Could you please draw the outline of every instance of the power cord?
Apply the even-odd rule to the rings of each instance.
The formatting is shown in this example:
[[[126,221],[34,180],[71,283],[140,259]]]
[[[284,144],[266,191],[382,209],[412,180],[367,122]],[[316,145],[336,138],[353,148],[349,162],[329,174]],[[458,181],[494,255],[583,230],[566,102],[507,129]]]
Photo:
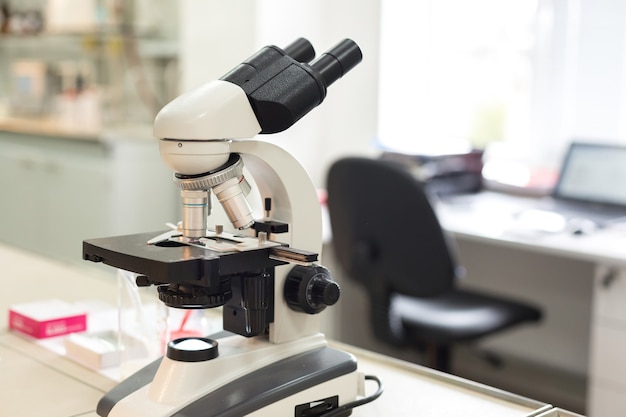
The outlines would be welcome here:
[[[372,380],[377,382],[378,388],[376,392],[371,395],[358,400],[353,401],[345,404],[326,413],[319,415],[319,417],[335,417],[347,411],[371,402],[377,399],[383,393],[384,389],[383,383],[377,376],[371,375],[365,375],[365,380]]]

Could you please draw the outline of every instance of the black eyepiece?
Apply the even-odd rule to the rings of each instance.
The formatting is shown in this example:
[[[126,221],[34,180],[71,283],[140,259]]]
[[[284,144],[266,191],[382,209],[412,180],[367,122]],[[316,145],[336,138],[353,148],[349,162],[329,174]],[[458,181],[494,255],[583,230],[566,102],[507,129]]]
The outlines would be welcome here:
[[[353,41],[349,39],[345,39],[323,54],[315,61],[311,63],[311,67],[318,71],[324,79],[327,88],[329,86],[344,75],[362,61],[362,53],[358,45]]]
[[[362,54],[358,45],[350,39],[345,39],[314,61],[315,51],[310,42],[303,38],[299,38],[283,49],[273,46],[266,46],[247,60],[225,75],[220,79],[240,86],[248,97],[257,119],[262,129],[260,133],[266,134],[280,132],[288,128],[324,100],[328,87],[362,61]]]
[[[299,38],[283,49],[284,53],[295,60],[295,61],[303,63],[307,63],[314,59],[315,55],[315,51],[311,43],[307,39],[303,38]]]

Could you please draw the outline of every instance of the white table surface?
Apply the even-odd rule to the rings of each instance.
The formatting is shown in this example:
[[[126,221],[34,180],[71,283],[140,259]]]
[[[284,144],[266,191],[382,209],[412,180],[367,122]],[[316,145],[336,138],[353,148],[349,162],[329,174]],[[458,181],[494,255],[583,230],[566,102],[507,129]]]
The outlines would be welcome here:
[[[31,340],[7,330],[8,306],[15,303],[53,298],[61,298],[70,302],[92,299],[115,303],[116,291],[115,275],[50,260],[0,244],[0,282],[4,291],[0,307],[0,378],[0,415],[14,417],[25,416],[69,417],[73,416],[96,417],[95,406],[100,397],[117,383],[105,376],[84,367],[35,343]],[[361,372],[376,375],[384,381],[385,391],[379,399],[354,411],[354,417],[387,416],[457,416],[516,417],[540,415],[539,410],[552,410],[550,406],[477,384],[438,373],[423,367],[392,359],[348,346],[333,344],[356,355]],[[375,384],[367,380],[366,388],[369,393],[375,391]]]
[[[566,228],[559,230],[551,230],[544,224],[540,224],[536,216],[523,216],[531,211],[540,212],[532,209],[537,203],[536,199],[487,191],[477,194],[454,197],[435,204],[435,209],[442,226],[450,232],[465,239],[497,244],[501,246],[522,249],[594,262],[626,267],[626,223],[616,223],[612,227],[600,229],[588,234],[577,235]]]

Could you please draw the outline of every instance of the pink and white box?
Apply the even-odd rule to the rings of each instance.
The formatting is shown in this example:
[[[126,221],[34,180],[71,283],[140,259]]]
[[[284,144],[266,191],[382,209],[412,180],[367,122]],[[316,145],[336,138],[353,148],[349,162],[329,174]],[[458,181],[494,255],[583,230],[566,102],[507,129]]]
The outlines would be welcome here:
[[[50,300],[31,302],[13,305],[9,307],[9,328],[35,338],[40,339],[65,335],[71,333],[86,331],[87,325],[87,316],[85,311],[77,308],[71,304],[57,299]]]

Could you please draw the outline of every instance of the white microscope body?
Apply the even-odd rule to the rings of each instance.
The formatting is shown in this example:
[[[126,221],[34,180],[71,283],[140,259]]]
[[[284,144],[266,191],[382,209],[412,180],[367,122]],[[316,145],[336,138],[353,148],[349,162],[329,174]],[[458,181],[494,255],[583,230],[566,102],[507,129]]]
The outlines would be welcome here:
[[[145,234],[92,240],[84,242],[84,258],[142,274],[142,285],[158,285],[160,299],[168,305],[181,308],[209,308],[223,305],[224,329],[233,333],[220,338],[185,338],[171,341],[163,360],[148,366],[112,390],[98,403],[98,414],[106,417],[213,416],[300,416],[349,415],[352,409],[339,410],[363,394],[363,376],[357,370],[356,361],[351,355],[328,347],[320,328],[319,312],[338,301],[339,289],[325,269],[317,264],[317,255],[322,252],[321,212],[316,191],[305,169],[284,149],[263,141],[249,140],[257,134],[284,130],[323,100],[326,87],[362,60],[359,48],[347,39],[309,66],[314,53],[307,40],[301,39],[283,50],[268,46],[220,80],[213,81],[172,101],[157,115],[153,131],[160,140],[161,157],[172,170],[181,189],[184,217],[178,229],[138,244]],[[208,225],[212,192],[219,201],[236,231],[226,233],[220,225]],[[265,203],[266,217],[254,212],[245,197],[250,189],[246,176],[248,172]]]

